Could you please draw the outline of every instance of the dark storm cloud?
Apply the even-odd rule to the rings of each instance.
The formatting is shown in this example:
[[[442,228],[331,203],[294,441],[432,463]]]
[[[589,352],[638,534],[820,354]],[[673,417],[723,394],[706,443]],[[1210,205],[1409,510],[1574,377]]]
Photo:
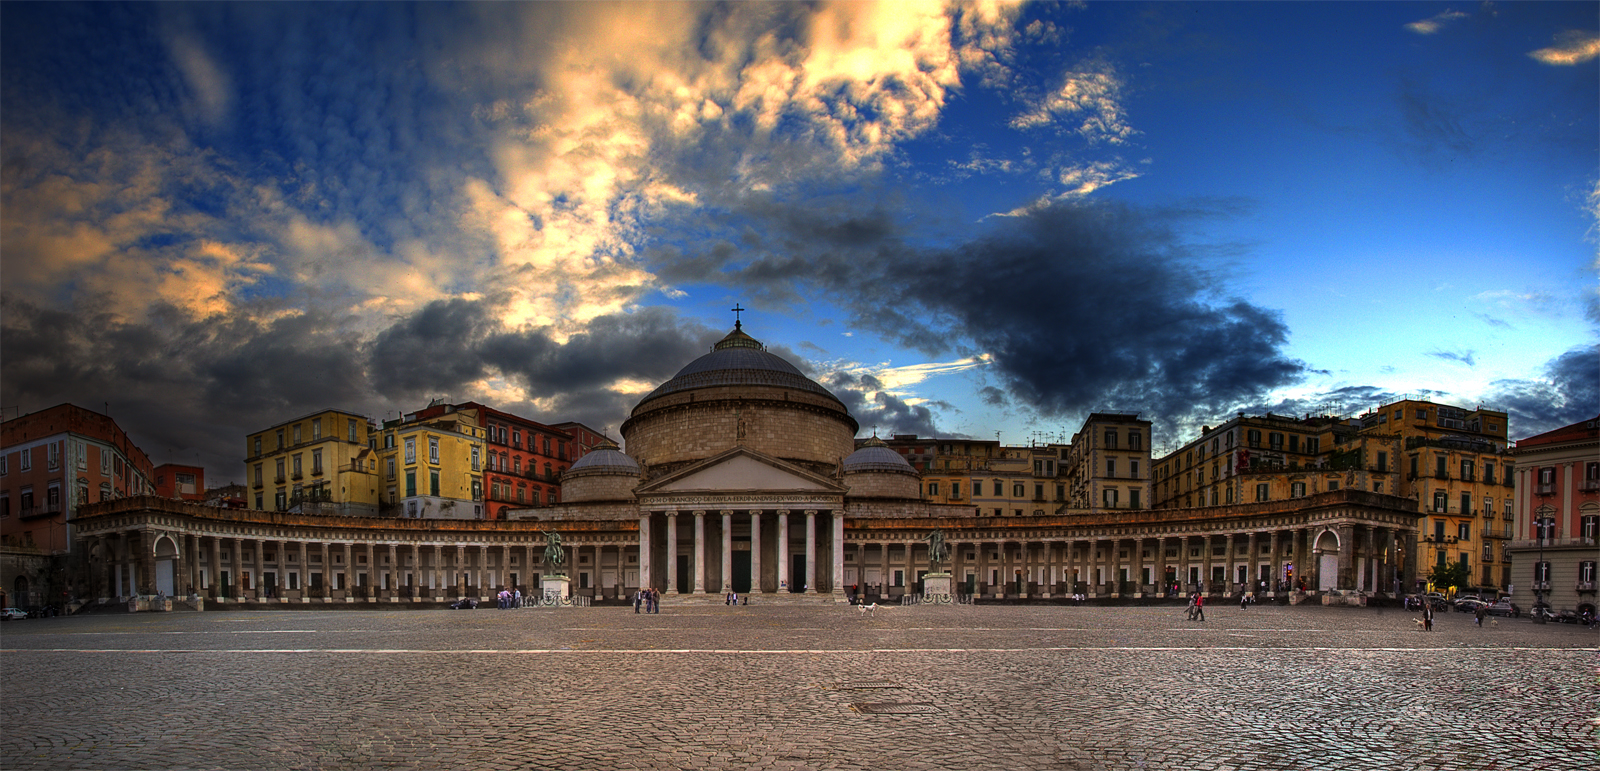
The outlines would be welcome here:
[[[1506,410],[1513,440],[1555,429],[1600,415],[1600,346],[1584,346],[1570,350],[1547,363],[1543,380],[1501,380],[1493,383],[1491,392],[1485,399],[1485,406]]]
[[[432,392],[443,394],[456,393],[463,385],[484,377],[485,365],[476,346],[493,326],[483,302],[463,300],[442,300],[431,303],[378,334],[370,348],[369,369],[375,383],[386,396],[417,396]]]
[[[1289,331],[1276,312],[1221,294],[1223,265],[1203,265],[1204,252],[1184,244],[1174,228],[1195,212],[1149,211],[1122,204],[1058,204],[1025,215],[990,219],[988,235],[941,247],[916,248],[904,240],[910,224],[858,221],[888,218],[869,207],[786,210],[750,208],[767,218],[766,238],[751,248],[687,257],[659,249],[655,268],[672,282],[711,281],[736,285],[758,297],[810,292],[849,309],[853,324],[935,356],[951,351],[992,354],[993,370],[1016,400],[1047,418],[1101,408],[1172,416],[1215,415],[1258,400],[1266,391],[1296,382],[1307,369],[1281,352]]]
[[[156,307],[145,324],[122,323],[109,316],[53,310],[7,294],[0,296],[6,322],[0,331],[7,369],[0,391],[9,418],[68,402],[110,415],[157,464],[168,462],[194,463],[206,467],[211,485],[243,480],[244,434],[325,407],[361,410],[368,404],[354,336],[342,330],[342,319],[305,314],[255,316],[246,311],[227,317],[194,318],[172,308]]]

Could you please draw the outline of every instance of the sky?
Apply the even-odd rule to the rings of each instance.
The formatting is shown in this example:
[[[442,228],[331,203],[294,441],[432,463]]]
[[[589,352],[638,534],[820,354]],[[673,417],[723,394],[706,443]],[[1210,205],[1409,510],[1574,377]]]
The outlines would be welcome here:
[[[242,480],[245,434],[331,407],[388,420],[437,400],[477,400],[545,423],[579,421],[615,436],[633,405],[732,329],[737,304],[745,330],[842,398],[868,435],[903,434],[1029,442],[1068,441],[1090,411],[1136,412],[1155,423],[1157,451],[1237,413],[1357,415],[1402,396],[1509,411],[1513,439],[1600,415],[1600,7],[1593,3],[901,3],[0,3],[0,413],[9,418],[68,402],[111,415],[155,461],[204,465],[211,485]]]

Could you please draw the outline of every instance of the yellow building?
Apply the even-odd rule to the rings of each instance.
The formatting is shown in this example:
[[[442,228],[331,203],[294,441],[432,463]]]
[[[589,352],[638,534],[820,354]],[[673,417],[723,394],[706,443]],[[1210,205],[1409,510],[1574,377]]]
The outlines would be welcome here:
[[[360,516],[375,516],[378,504],[377,461],[374,452],[376,428],[371,419],[347,411],[328,409],[279,424],[248,436],[245,463],[252,509]]]
[[[1425,515],[1419,531],[1419,546],[1422,551],[1418,575],[1423,578],[1434,566],[1465,561],[1470,571],[1472,587],[1487,592],[1509,592],[1511,581],[1511,560],[1506,550],[1514,529],[1514,496],[1507,413],[1480,408],[1471,410],[1409,398],[1388,404],[1359,417],[1362,435],[1393,435],[1404,454],[1399,494],[1417,501]]]
[[[379,483],[382,487],[380,513],[385,516],[438,519],[485,519],[483,481],[486,433],[476,409],[457,410],[454,405],[431,404],[428,408],[385,423],[378,455]]]
[[[1108,509],[1139,509],[1152,508],[1151,422],[1133,414],[1096,412],[1089,415],[1062,457],[1068,488],[1068,508],[1083,510]]]

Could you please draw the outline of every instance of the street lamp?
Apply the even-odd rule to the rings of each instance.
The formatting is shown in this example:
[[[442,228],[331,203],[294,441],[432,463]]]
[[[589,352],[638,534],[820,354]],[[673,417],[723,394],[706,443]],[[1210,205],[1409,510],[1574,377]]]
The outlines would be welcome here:
[[[1535,586],[1534,585],[1536,601],[1534,607],[1534,616],[1536,623],[1545,623],[1545,617],[1540,611],[1544,604],[1543,599],[1543,590],[1547,580],[1549,572],[1544,561],[1544,546],[1547,532],[1553,525],[1553,519],[1549,517],[1541,517],[1536,522],[1536,533],[1539,546],[1539,559],[1536,565]]]

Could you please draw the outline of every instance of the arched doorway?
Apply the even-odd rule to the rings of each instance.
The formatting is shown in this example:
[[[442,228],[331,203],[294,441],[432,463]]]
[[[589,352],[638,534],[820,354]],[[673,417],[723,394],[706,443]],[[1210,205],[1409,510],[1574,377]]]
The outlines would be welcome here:
[[[1338,589],[1340,544],[1337,534],[1331,530],[1325,530],[1317,539],[1315,546],[1315,551],[1318,555],[1317,590],[1322,591]]]
[[[157,593],[172,597],[175,593],[176,559],[178,555],[177,545],[170,537],[163,536],[156,541],[155,548],[155,576]]]

